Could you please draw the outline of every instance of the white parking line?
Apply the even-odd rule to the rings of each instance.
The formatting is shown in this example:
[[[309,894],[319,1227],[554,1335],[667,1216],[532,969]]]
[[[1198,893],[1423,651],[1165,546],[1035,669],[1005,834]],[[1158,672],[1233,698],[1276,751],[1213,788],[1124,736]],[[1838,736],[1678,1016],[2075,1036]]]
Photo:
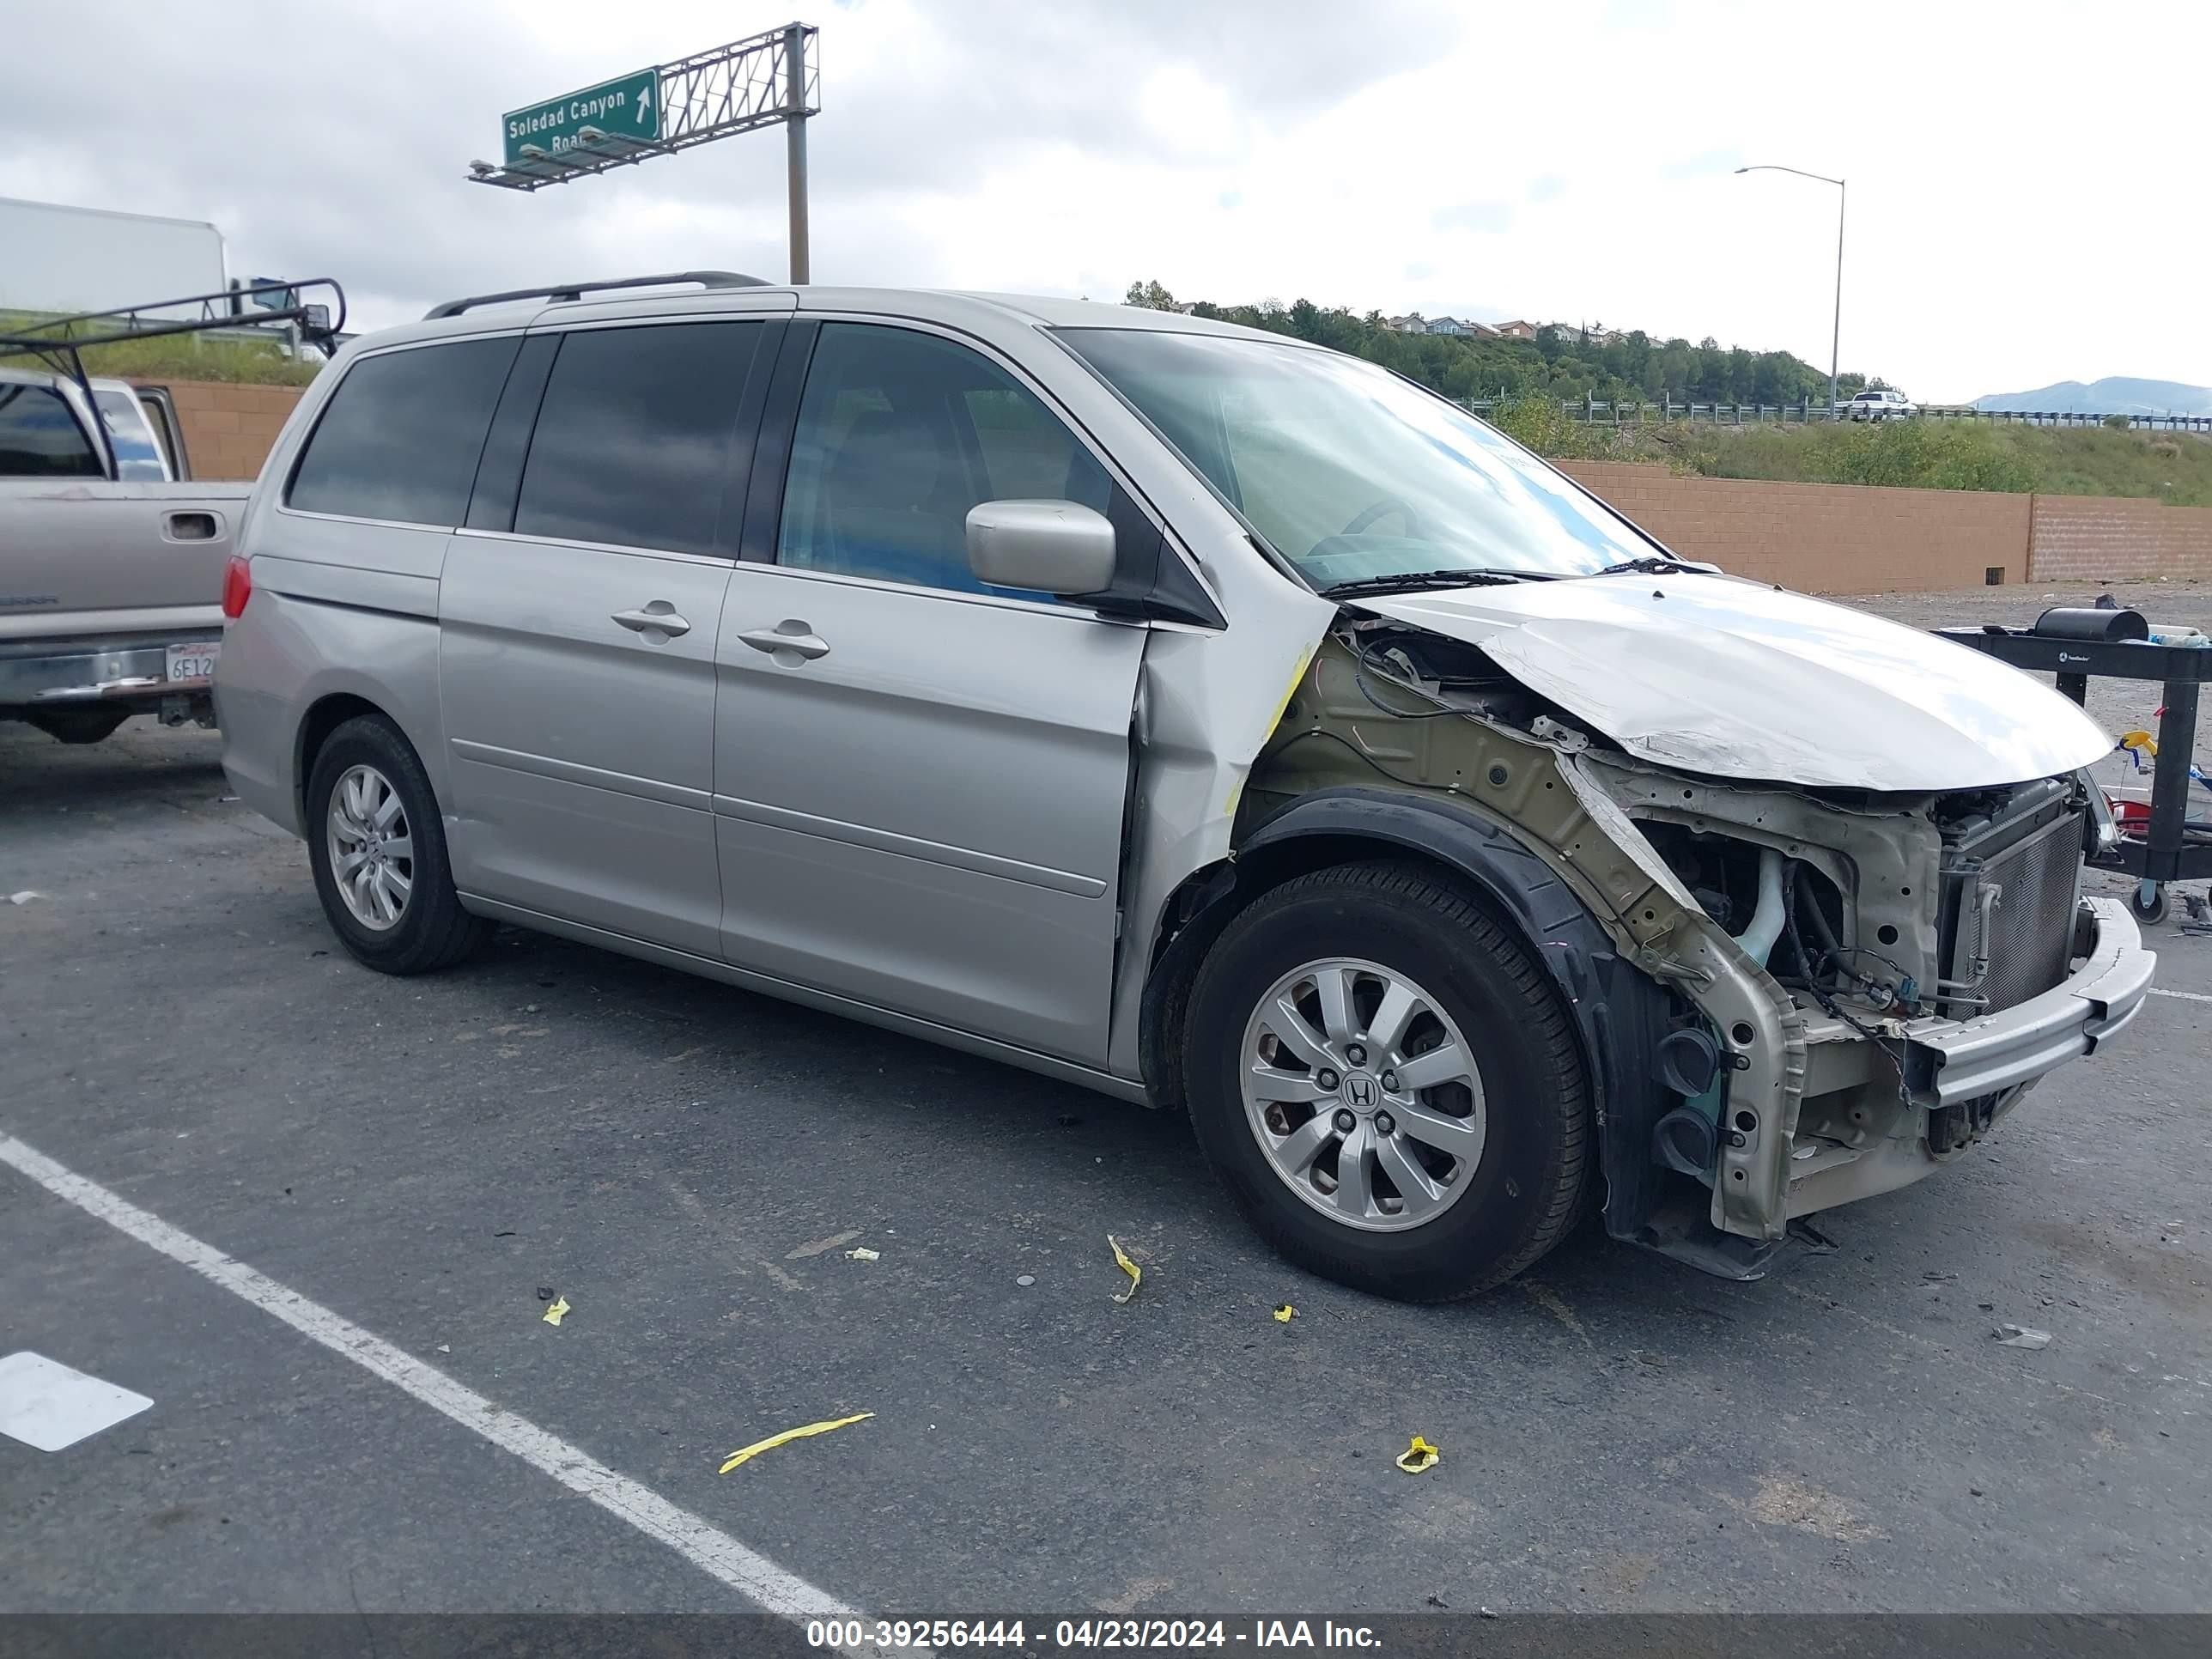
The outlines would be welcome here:
[[[376,1335],[58,1164],[14,1137],[0,1135],[0,1162],[13,1167],[62,1199],[191,1270],[519,1458],[678,1554],[765,1611],[791,1619],[862,1616],[696,1516]]]
[[[2169,989],[2152,986],[2148,989],[2151,995],[2212,1004],[2212,994]]]

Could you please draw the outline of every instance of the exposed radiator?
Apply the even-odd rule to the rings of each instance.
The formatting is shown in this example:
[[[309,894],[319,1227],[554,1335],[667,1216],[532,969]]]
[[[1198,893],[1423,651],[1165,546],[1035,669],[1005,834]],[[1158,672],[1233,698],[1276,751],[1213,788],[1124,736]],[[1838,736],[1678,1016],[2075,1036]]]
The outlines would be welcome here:
[[[1987,974],[1976,994],[1987,999],[1984,1012],[2002,1011],[2050,989],[2064,980],[2069,966],[2084,843],[2083,815],[2065,814],[1984,861],[1977,891],[1970,891],[1959,917],[1953,958],[1954,975],[1966,976],[1978,944],[1988,960]],[[1984,894],[1997,889],[1996,901],[1984,908]],[[1979,918],[1984,913],[1988,918],[1985,938]]]

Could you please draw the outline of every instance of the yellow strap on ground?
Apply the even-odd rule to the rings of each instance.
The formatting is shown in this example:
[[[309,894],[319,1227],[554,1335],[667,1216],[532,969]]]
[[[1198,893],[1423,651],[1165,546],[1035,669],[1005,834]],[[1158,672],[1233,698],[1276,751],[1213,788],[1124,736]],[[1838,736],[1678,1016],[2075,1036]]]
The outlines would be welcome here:
[[[839,1419],[820,1421],[785,1431],[732,1453],[721,1465],[719,1473],[725,1474],[762,1453],[795,1440],[819,1435],[873,1417],[873,1412],[864,1412]]]
[[[1141,1282],[1142,1272],[1139,1266],[1130,1258],[1115,1237],[1109,1235],[1109,1243],[1118,1265],[1128,1276],[1131,1281],[1128,1289],[1112,1298],[1118,1304],[1126,1304],[1133,1298]]]
[[[1414,1435],[1407,1450],[1395,1461],[1398,1468],[1410,1474],[1417,1474],[1431,1468],[1440,1460],[1440,1451],[1419,1435]]]

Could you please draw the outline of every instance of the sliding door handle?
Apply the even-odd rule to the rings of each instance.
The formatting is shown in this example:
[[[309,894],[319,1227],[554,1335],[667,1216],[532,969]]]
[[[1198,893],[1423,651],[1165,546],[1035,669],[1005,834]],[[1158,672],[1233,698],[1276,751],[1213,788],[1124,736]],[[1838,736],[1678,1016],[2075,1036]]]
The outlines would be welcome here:
[[[781,665],[790,667],[825,656],[830,648],[828,643],[812,632],[808,623],[801,620],[788,618],[774,628],[742,632],[737,637],[752,648],[770,654]]]
[[[676,613],[672,604],[664,600],[653,600],[641,609],[611,613],[611,620],[625,628],[647,635],[655,643],[688,633],[690,626],[687,619]],[[661,638],[651,639],[656,633]]]

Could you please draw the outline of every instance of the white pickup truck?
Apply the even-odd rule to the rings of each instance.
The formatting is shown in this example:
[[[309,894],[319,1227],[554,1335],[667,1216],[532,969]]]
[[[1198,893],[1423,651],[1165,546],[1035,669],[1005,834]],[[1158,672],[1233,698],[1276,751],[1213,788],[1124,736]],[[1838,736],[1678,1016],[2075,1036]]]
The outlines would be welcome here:
[[[65,744],[102,740],[133,713],[155,714],[170,724],[214,723],[208,684],[222,641],[221,586],[249,484],[182,482],[183,453],[161,404],[126,383],[0,365],[0,719],[22,719]]]

